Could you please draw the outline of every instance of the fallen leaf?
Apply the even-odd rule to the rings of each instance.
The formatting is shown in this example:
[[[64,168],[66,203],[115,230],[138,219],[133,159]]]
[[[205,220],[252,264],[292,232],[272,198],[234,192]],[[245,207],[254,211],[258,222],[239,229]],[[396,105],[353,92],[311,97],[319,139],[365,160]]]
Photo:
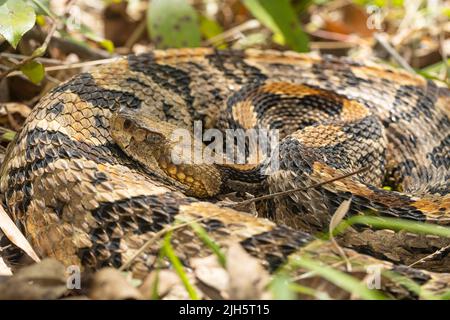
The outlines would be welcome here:
[[[139,289],[143,296],[147,299],[153,298],[153,291],[155,287],[155,281],[158,281],[156,286],[157,292],[157,298],[167,300],[185,300],[190,299],[189,295],[184,285],[179,276],[175,271],[163,269],[164,270],[156,270],[150,273],[145,279],[143,283]],[[194,275],[191,273],[187,273],[188,279],[191,284],[195,284],[196,283]],[[200,300],[203,296],[201,291],[195,286],[195,287]]]
[[[347,271],[350,272],[352,271],[351,264],[348,259],[344,251],[338,243],[334,237],[333,232],[334,230],[344,218],[348,212],[351,204],[352,198],[345,200],[339,205],[332,217],[330,221],[329,228],[329,234],[330,240],[339,252],[340,255],[346,262]]]
[[[45,75],[45,69],[43,64],[37,61],[33,60],[22,66],[20,69],[25,76],[32,82],[35,84],[38,84],[44,79]]]
[[[237,243],[234,243],[229,246],[226,259],[227,263],[227,267],[226,267],[229,277],[228,295],[230,299],[234,300],[251,299],[261,299],[268,298],[269,293],[266,291],[266,287],[270,280],[270,277],[268,273],[262,266],[256,258],[252,257],[243,249],[241,245]]]
[[[332,217],[330,221],[329,228],[330,236],[331,236],[334,230],[340,222],[341,222],[348,212],[352,200],[351,198],[343,201],[336,210]]]
[[[12,275],[12,271],[11,270],[6,264],[0,256],[0,276],[8,276]]]
[[[363,37],[368,37],[373,34],[374,30],[368,27],[367,21],[369,17],[367,13],[360,7],[353,4],[349,4],[344,6],[338,10],[334,10],[329,13],[324,15],[323,18],[325,21],[325,25],[324,29],[331,32],[345,34],[355,34],[359,35]]]
[[[201,290],[212,299],[219,298],[218,296],[227,298],[227,294],[226,292],[229,285],[229,276],[227,272],[220,264],[216,255],[212,255],[202,258],[196,258],[192,259],[190,264],[198,281],[216,291],[217,291],[214,297],[210,296],[206,290],[202,289]]]
[[[31,258],[36,262],[39,262],[40,260],[28,241],[4,210],[2,206],[0,206],[0,228],[8,239],[14,244],[21,249]]]
[[[11,128],[16,131],[20,129],[23,123],[31,111],[31,110],[27,105],[20,103],[11,102],[9,103],[0,103],[0,124],[6,127]],[[11,130],[7,130],[5,127],[5,132],[2,136],[10,135],[11,139],[8,137],[2,137],[7,141],[11,141],[14,136],[15,132]]]
[[[113,268],[104,268],[97,272],[93,277],[89,286],[89,292],[88,294],[89,298],[96,300],[138,300],[143,298],[138,289],[134,287],[128,282],[123,273]]]
[[[156,284],[156,291],[157,298],[162,298],[169,294],[173,287],[181,283],[181,282],[178,276],[174,271],[170,270],[154,270],[144,279],[143,283],[139,288],[139,290],[145,299],[149,299],[153,298],[153,292]],[[157,284],[154,282],[158,280]]]
[[[42,262],[25,267],[19,270],[5,282],[0,284],[0,300],[4,300],[19,299],[23,300],[28,299],[56,299],[62,297],[68,290],[66,282],[65,268],[63,264],[53,259],[44,259]]]

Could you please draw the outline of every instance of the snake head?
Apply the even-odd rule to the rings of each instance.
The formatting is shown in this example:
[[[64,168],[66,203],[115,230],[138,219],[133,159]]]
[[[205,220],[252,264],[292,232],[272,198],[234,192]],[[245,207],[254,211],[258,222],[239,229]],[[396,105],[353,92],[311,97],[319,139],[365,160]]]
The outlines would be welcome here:
[[[116,142],[123,149],[127,148],[132,142],[142,143],[144,142],[151,145],[155,150],[170,140],[171,133],[176,127],[168,123],[163,123],[158,119],[145,114],[139,114],[128,109],[122,109],[111,116],[110,131],[111,135]]]
[[[145,168],[154,173],[187,194],[192,196],[203,197],[208,197],[213,196],[220,191],[222,180],[221,171],[211,164],[181,163],[174,161],[176,155],[185,153],[190,154],[193,152],[193,136],[189,134],[188,144],[187,142],[176,138],[175,130],[180,129],[172,124],[156,118],[144,111],[138,112],[135,110],[125,109],[121,109],[112,115],[110,122],[110,133],[113,139],[126,154],[144,166]]]

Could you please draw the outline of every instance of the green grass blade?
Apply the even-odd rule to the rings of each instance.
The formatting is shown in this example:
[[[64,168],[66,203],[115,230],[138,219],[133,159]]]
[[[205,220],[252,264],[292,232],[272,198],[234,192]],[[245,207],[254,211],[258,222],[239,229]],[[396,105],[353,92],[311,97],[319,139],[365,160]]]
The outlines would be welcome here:
[[[347,225],[359,224],[363,224],[371,226],[375,228],[384,229],[401,230],[405,230],[413,233],[434,235],[444,237],[450,237],[450,228],[448,227],[422,222],[414,221],[403,219],[386,217],[364,216],[354,216],[346,220]],[[342,228],[336,228],[340,231],[342,231]]]
[[[450,291],[448,291],[438,297],[440,300],[450,300]]]
[[[226,266],[226,258],[222,251],[220,247],[214,240],[210,238],[205,229],[195,222],[191,222],[193,223],[189,225],[206,246],[212,250],[215,255],[216,255],[221,266],[224,267]]]
[[[310,296],[317,299],[326,300],[330,299],[327,293],[319,291],[309,287],[301,285],[292,281],[292,279],[287,275],[283,273],[279,273],[275,275],[270,283],[270,289],[273,295],[274,299],[281,300],[294,300],[296,297],[296,293],[304,295]]]
[[[192,300],[199,300],[198,294],[194,288],[191,284],[185,272],[181,262],[178,257],[177,257],[173,248],[170,241],[171,239],[172,232],[168,232],[164,238],[163,248],[165,255],[169,260],[174,268],[175,271],[179,277],[189,295]]]
[[[290,278],[286,275],[282,273],[278,273],[280,274],[275,275],[271,282],[270,283],[269,287],[274,298],[274,299],[279,300],[293,300],[296,298],[294,293],[293,290],[291,290],[290,286],[291,282]]]
[[[429,299],[434,300],[439,299],[439,297],[434,295],[430,292],[421,288],[421,286],[417,283],[411,279],[407,277],[397,273],[397,272],[386,270],[382,272],[383,276],[390,279],[390,280],[398,285],[403,287],[412,292],[422,299]]]
[[[297,257],[290,262],[293,266],[307,269],[314,272],[320,276],[334,284],[339,287],[347,291],[364,299],[375,300],[383,300],[387,298],[380,292],[378,290],[370,289],[363,283],[359,280],[345,273],[333,268],[329,266],[325,266],[310,259],[305,257]]]

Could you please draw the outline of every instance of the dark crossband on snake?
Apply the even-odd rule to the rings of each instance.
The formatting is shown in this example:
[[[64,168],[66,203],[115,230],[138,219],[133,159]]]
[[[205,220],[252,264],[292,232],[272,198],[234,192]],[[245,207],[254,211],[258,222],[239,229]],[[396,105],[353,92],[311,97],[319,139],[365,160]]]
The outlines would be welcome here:
[[[1,168],[0,189],[5,210],[19,226],[39,255],[54,257],[67,265],[81,265],[85,271],[108,266],[119,267],[128,262],[149,238],[177,221],[197,219],[212,239],[225,248],[232,242],[238,242],[268,270],[274,271],[291,257],[307,253],[319,261],[325,257],[339,259],[339,253],[330,242],[315,239],[314,235],[327,230],[332,216],[342,202],[351,199],[348,216],[369,215],[399,218],[446,226],[450,224],[450,90],[433,81],[396,69],[329,56],[318,56],[268,50],[227,51],[200,48],[164,50],[129,56],[80,74],[53,89],[39,101],[9,147]],[[421,287],[438,294],[450,290],[449,238],[356,225],[337,237],[347,256],[359,267],[380,264],[416,281]],[[260,174],[265,162],[249,166],[228,164],[175,164],[171,158],[174,142],[170,137],[180,127],[192,132],[195,121],[201,121],[203,128],[273,130],[279,131],[278,167],[267,175]],[[258,216],[217,203],[217,196],[232,189],[232,184],[257,191],[257,196],[302,188],[296,192],[257,202]],[[206,256],[212,253],[190,228],[181,228],[172,234],[172,243],[180,260],[187,264],[190,258]],[[135,277],[142,277],[154,268],[160,245],[156,242],[130,264]],[[415,294],[388,280],[381,289],[392,295],[410,297]],[[307,187],[362,169],[367,170],[312,188]],[[427,256],[413,268],[407,266]]]

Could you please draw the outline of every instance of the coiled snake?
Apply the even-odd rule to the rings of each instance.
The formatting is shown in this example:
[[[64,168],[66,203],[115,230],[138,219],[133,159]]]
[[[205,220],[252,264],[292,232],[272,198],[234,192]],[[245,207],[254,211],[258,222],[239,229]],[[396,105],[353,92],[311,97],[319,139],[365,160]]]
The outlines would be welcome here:
[[[449,225],[450,211],[449,175],[450,126],[449,89],[405,72],[344,59],[271,51],[218,51],[202,48],[169,50],[129,56],[80,74],[54,89],[39,102],[9,147],[1,169],[0,187],[6,210],[21,227],[40,255],[55,257],[67,264],[78,264],[88,268],[123,265],[154,234],[179,218],[199,218],[211,237],[224,247],[231,241],[239,241],[247,251],[273,270],[291,256],[305,251],[314,239],[308,234],[326,229],[333,213],[343,200],[352,198],[349,215],[368,213]],[[261,166],[217,165],[174,165],[169,157],[173,142],[169,136],[177,128],[193,129],[194,120],[201,120],[204,126],[238,129],[276,129],[280,131],[279,168],[262,181],[257,172]],[[450,275],[398,266],[412,263],[450,244],[448,239],[405,232],[354,227],[339,238],[346,252],[362,265],[377,263],[419,280],[424,287],[439,292],[450,289]],[[226,181],[238,180],[243,185],[263,185],[265,192],[272,193],[310,185],[359,169],[366,166],[368,171],[317,187],[275,198],[264,203],[262,211],[279,224],[200,199],[207,197],[212,198],[228,187]],[[173,244],[181,258],[187,262],[189,257],[206,255],[208,250],[188,227],[173,234]],[[159,249],[156,244],[133,262],[132,269],[137,275],[145,275]],[[418,266],[435,271],[450,272],[448,249]],[[320,259],[324,255],[338,255],[329,243],[324,242],[314,254]],[[389,191],[381,188],[388,180],[398,191]]]

